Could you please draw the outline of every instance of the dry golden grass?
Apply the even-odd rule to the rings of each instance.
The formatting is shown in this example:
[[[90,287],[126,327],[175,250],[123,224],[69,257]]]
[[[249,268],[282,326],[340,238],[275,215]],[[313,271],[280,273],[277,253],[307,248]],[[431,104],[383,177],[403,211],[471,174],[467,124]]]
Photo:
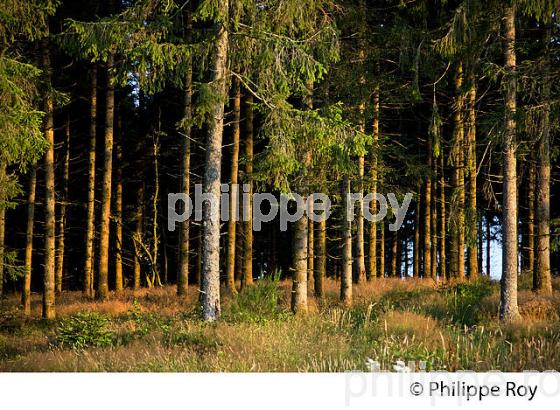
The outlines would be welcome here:
[[[17,296],[8,296],[0,310],[0,371],[338,371],[363,369],[367,357],[379,360],[388,370],[395,360],[425,360],[433,369],[511,370],[560,368],[560,326],[559,322],[560,302],[559,281],[554,279],[554,295],[544,297],[527,290],[519,291],[519,302],[524,321],[513,326],[500,326],[497,320],[499,304],[499,287],[491,284],[491,294],[465,304],[457,294],[452,292],[453,284],[437,284],[433,281],[389,279],[376,280],[354,287],[354,307],[348,311],[339,302],[339,283],[329,278],[325,283],[324,299],[317,300],[310,294],[308,315],[295,317],[289,314],[291,281],[279,282],[279,315],[261,321],[227,320],[212,324],[203,323],[197,316],[198,290],[192,286],[187,297],[179,300],[172,286],[137,291],[127,290],[102,302],[85,299],[79,292],[65,292],[57,298],[57,320],[51,325],[40,320],[40,295],[33,294],[32,317],[27,319],[22,316]],[[99,312],[109,318],[108,328],[114,339],[112,346],[80,349],[65,347],[57,342],[57,328],[61,321],[87,311]],[[476,304],[478,321],[471,327],[463,325],[461,314],[469,314],[472,303]],[[223,307],[226,314],[233,296],[225,295]]]

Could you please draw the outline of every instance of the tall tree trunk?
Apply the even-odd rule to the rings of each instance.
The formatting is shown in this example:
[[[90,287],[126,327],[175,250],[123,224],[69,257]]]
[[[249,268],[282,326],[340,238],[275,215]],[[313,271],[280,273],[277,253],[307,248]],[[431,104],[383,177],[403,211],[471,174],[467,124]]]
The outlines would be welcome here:
[[[124,133],[122,125],[122,112],[119,112],[117,121],[118,125],[118,129],[117,138],[115,146],[115,193],[114,208],[115,234],[115,291],[118,292],[122,291],[123,287],[123,260],[122,256],[123,226],[122,218],[123,210],[123,195],[122,172],[122,162],[123,160],[122,149],[124,137]]]
[[[89,136],[88,159],[88,188],[87,211],[86,234],[86,241],[85,260],[83,276],[83,295],[90,298],[94,296],[94,251],[95,229],[95,189],[96,157],[97,116],[97,65],[93,65],[91,72],[90,99],[90,117]]]
[[[468,209],[467,213],[468,219],[468,227],[467,231],[469,236],[467,242],[467,260],[469,278],[474,279],[478,277],[478,253],[477,234],[478,226],[477,203],[476,192],[477,194],[477,171],[476,148],[476,113],[475,109],[476,99],[476,87],[474,75],[470,75],[470,86],[468,96],[468,120],[467,143],[467,158],[466,163],[469,183],[468,198]]]
[[[451,246],[450,253],[451,258],[449,267],[451,276],[460,279],[465,278],[465,270],[464,255],[465,241],[464,226],[465,222],[464,207],[465,198],[464,175],[464,121],[463,117],[464,101],[462,88],[463,84],[463,69],[462,62],[458,61],[456,69],[454,83],[455,91],[453,145],[451,155],[453,170],[452,178],[453,198],[451,209],[453,213],[452,223],[452,227],[450,231]]]
[[[548,24],[544,29],[543,44],[545,44],[545,62],[542,97],[543,98],[542,127],[542,133],[538,141],[537,158],[536,208],[537,224],[536,258],[533,289],[539,293],[552,294],[552,288],[550,258],[550,192],[551,176],[550,153],[550,78],[549,47],[551,40],[551,29]]]
[[[430,277],[435,280],[437,277],[437,246],[438,242],[437,223],[437,191],[436,187],[437,173],[437,168],[436,159],[432,157],[432,166],[433,178],[432,182],[431,219],[431,258]]]
[[[308,221],[308,278],[307,276],[308,284],[308,289],[314,289],[314,267],[315,257],[314,253],[315,235],[314,221],[309,218]]]
[[[202,310],[203,319],[207,321],[213,321],[219,318],[221,313],[220,292],[220,223],[219,200],[220,196],[223,128],[224,110],[223,98],[226,94],[228,47],[228,33],[225,25],[220,23],[217,27],[217,34],[215,46],[215,53],[212,64],[212,83],[215,88],[216,95],[221,97],[216,100],[212,109],[213,115],[208,126],[208,137],[206,147],[206,153],[204,177],[204,193],[208,193],[215,201],[214,207],[206,200],[203,206],[203,235],[204,239],[202,253]],[[223,21],[228,21],[229,1],[227,0],[219,3],[219,14]]]
[[[379,227],[380,233],[379,254],[379,269],[380,277],[383,278],[385,277],[385,226],[384,222],[380,222]]]
[[[253,195],[253,98],[252,94],[248,93],[245,106],[245,133],[245,177],[244,184],[250,188],[246,194],[246,201],[244,200],[243,208],[245,213],[243,220],[244,220],[243,227],[244,232],[243,251],[243,265],[242,286],[249,286],[253,284],[253,273],[252,269],[253,257],[253,219],[252,221],[253,205],[252,197]]]
[[[501,285],[500,319],[505,322],[512,322],[520,319],[517,300],[518,251],[517,236],[517,186],[516,163],[516,100],[517,92],[516,69],[515,35],[515,6],[508,3],[504,4],[504,25],[505,45],[504,49],[505,69],[504,77],[505,85],[505,126],[503,138],[503,173],[503,254],[502,258],[503,266]]]
[[[34,226],[35,203],[36,189],[36,167],[34,164],[30,171],[28,196],[27,223],[26,237],[25,258],[24,262],[25,264],[25,269],[23,281],[22,298],[22,304],[24,308],[24,314],[28,317],[31,313],[31,302],[30,298],[31,294],[31,286],[32,264],[33,248]]]
[[[109,245],[111,209],[112,169],[113,141],[114,115],[114,87],[110,72],[112,70],[114,57],[111,52],[107,59],[107,82],[105,112],[104,159],[101,205],[100,237],[99,248],[99,266],[98,279],[97,298],[103,300],[107,298],[109,290],[108,279]]]
[[[440,260],[440,279],[447,279],[446,252],[446,231],[447,227],[446,214],[445,180],[444,169],[444,153],[443,144],[440,144],[441,149],[440,156],[440,171],[439,176],[440,198],[440,231],[439,244],[440,254],[439,252]]]
[[[420,192],[416,200],[415,213],[414,238],[413,245],[413,277],[417,278],[420,277],[420,214],[421,210],[420,207]],[[418,191],[420,191],[420,187],[418,184]]]
[[[233,293],[236,293],[235,282],[236,230],[239,211],[238,206],[239,191],[238,184],[239,152],[240,129],[241,113],[241,92],[239,78],[233,78],[233,135],[230,178],[231,183],[230,188],[230,198],[229,211],[228,232],[227,255],[226,263],[227,267],[227,276],[226,285],[228,290]]]
[[[326,229],[327,231],[326,219],[319,221],[318,223],[317,236],[316,240],[317,260],[315,265],[314,280],[314,293],[317,298],[321,298],[323,295],[323,286],[326,275],[327,249],[327,240]]]
[[[371,192],[374,196],[377,192],[378,164],[379,147],[378,145],[379,137],[380,98],[380,89],[379,84],[376,84],[374,88],[373,101],[373,149],[371,157]],[[377,277],[377,222],[370,222],[369,249],[369,278],[373,279]],[[377,201],[371,201],[371,214],[374,215],[377,213]]]
[[[192,58],[190,55],[187,62],[187,69],[185,77],[184,94],[184,105],[182,135],[183,145],[182,143],[181,170],[181,191],[189,198],[190,192],[190,171],[191,149],[191,132],[192,110],[192,81],[193,77]],[[190,222],[189,218],[181,223],[180,231],[179,262],[177,281],[177,292],[178,296],[184,296],[187,294],[189,281],[189,260]],[[192,29],[192,15],[188,11],[186,17],[187,42],[190,42]]]
[[[523,268],[531,274],[534,274],[535,268],[535,201],[536,179],[536,173],[537,175],[535,160],[535,156],[533,152],[531,152],[529,162],[526,191],[527,211],[527,217],[524,234],[523,259]]]
[[[143,178],[143,171],[140,171],[140,185],[137,191],[136,208],[134,219],[134,224],[135,224],[133,236],[134,253],[133,270],[133,289],[136,290],[140,289],[141,285],[141,274],[142,272],[140,255],[142,251],[138,245],[143,236],[144,205],[144,192],[145,188]]]
[[[42,316],[46,319],[55,319],[55,182],[54,159],[54,135],[53,112],[53,102],[51,94],[46,94],[44,101],[44,134],[48,147],[45,156],[45,238],[43,292],[43,307]],[[47,83],[50,83],[51,75],[50,46],[48,38],[45,38],[41,43],[43,68]]]
[[[349,212],[353,212],[353,210],[349,210],[350,204],[350,185],[349,178],[345,175],[343,182],[343,191],[342,189],[344,203],[343,210],[343,234],[342,257],[341,289],[340,296],[341,300],[346,307],[350,307],[352,304],[352,241],[351,222],[348,216]]]
[[[70,120],[68,116],[65,126],[65,140],[64,147],[65,147],[63,163],[63,176],[61,200],[59,206],[58,235],[56,239],[55,281],[56,287],[56,292],[60,294],[62,291],[63,283],[65,244],[66,211],[66,206],[68,199],[69,159],[70,161]]]
[[[398,231],[394,231],[391,238],[391,268],[390,275],[391,277],[395,277],[399,276],[397,271],[399,271],[398,266],[400,263],[398,255]],[[430,266],[428,266],[428,273],[429,275],[429,270]]]
[[[307,313],[307,257],[308,235],[308,218],[304,217],[300,217],[294,224],[294,237],[293,254],[294,266],[291,305],[291,309],[294,314]]]
[[[424,190],[424,207],[423,224],[424,228],[423,233],[423,277],[431,277],[431,218],[432,178],[432,168],[433,156],[432,137],[430,134],[427,138],[427,147],[426,145],[428,175],[426,179]]]

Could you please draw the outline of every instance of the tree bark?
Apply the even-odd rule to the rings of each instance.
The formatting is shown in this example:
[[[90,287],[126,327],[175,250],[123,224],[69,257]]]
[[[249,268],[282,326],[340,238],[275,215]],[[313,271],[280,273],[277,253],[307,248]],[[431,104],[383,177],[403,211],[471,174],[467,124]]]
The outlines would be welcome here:
[[[467,158],[466,163],[469,183],[468,198],[468,227],[467,231],[469,236],[467,242],[467,260],[469,279],[476,279],[478,276],[478,246],[477,242],[478,228],[477,201],[476,195],[477,191],[477,176],[476,145],[476,87],[474,75],[471,75],[470,82],[470,88],[468,94],[468,120],[467,143]]]
[[[193,75],[192,68],[192,59],[190,56],[187,63],[187,71],[185,76],[184,103],[184,110],[183,115],[184,125],[182,129],[183,134],[182,137],[183,142],[182,146],[181,183],[181,191],[189,198],[190,192],[190,169],[191,147],[191,131],[192,109],[192,79]],[[190,218],[181,222],[180,231],[179,264],[177,283],[177,292],[178,296],[184,296],[188,293],[189,277],[189,260],[190,222]],[[187,15],[187,39],[190,40],[190,33],[192,29],[192,18],[189,12]]]
[[[418,278],[420,277],[420,214],[421,210],[420,203],[420,193],[416,200],[415,213],[414,238],[413,247],[413,277]],[[418,185],[418,191],[420,191],[420,185]]]
[[[538,141],[537,152],[537,173],[536,196],[537,234],[536,247],[536,256],[533,287],[535,291],[545,294],[552,294],[552,288],[550,258],[550,193],[551,175],[550,152],[550,80],[549,45],[551,41],[551,28],[547,25],[544,29],[543,44],[545,44],[545,62],[542,97],[543,98],[542,127],[542,133]]]
[[[122,217],[123,211],[123,195],[122,172],[122,163],[123,159],[122,150],[122,146],[124,137],[124,133],[122,125],[122,113],[119,111],[117,120],[118,126],[117,140],[115,146],[115,191],[114,210],[115,232],[115,291],[118,292],[122,291],[123,287],[123,260],[122,255],[123,227]]]
[[[445,179],[444,170],[444,152],[443,145],[441,143],[439,184],[440,188],[440,236],[439,240],[440,260],[439,259],[440,267],[440,279],[447,279],[446,242],[446,232],[447,228],[446,213]]]
[[[520,319],[517,300],[518,251],[517,236],[517,201],[516,148],[516,100],[517,92],[516,69],[515,35],[515,6],[505,3],[504,8],[504,28],[505,42],[504,46],[505,72],[504,76],[505,86],[505,127],[503,137],[503,237],[503,268],[501,282],[501,292],[500,319],[505,322],[512,322]]]
[[[55,319],[55,220],[55,182],[54,159],[54,145],[53,100],[51,94],[46,94],[44,101],[44,134],[48,147],[45,156],[45,239],[44,262],[43,295],[43,308],[42,315],[44,319]],[[43,64],[43,68],[47,82],[50,83],[51,77],[50,45],[48,38],[44,38],[41,45]]]
[[[426,148],[427,158],[427,166],[429,174],[426,178],[424,190],[424,207],[423,224],[424,228],[423,233],[423,277],[431,277],[431,220],[432,176],[431,174],[432,170],[433,154],[432,137],[428,135]]]
[[[292,287],[291,309],[294,314],[305,314],[307,311],[307,259],[308,233],[308,217],[302,217],[294,223],[294,238],[293,253],[294,267]]]
[[[143,236],[144,203],[144,192],[145,188],[143,178],[143,169],[140,172],[140,185],[137,191],[136,208],[134,219],[135,226],[134,231],[134,238],[140,240]],[[141,274],[142,272],[140,255],[142,251],[138,247],[137,240],[133,240],[134,248],[133,275],[133,289],[136,290],[140,289],[141,285]]]
[[[379,253],[379,269],[380,277],[383,278],[385,277],[385,226],[384,222],[380,222],[379,227],[380,232]]]
[[[205,321],[213,321],[218,319],[221,313],[220,296],[220,212],[219,205],[221,177],[224,106],[223,100],[226,93],[228,49],[228,33],[226,27],[222,22],[217,25],[217,34],[212,65],[212,82],[217,98],[212,109],[213,114],[208,127],[208,137],[207,141],[204,177],[204,187],[203,192],[210,194],[214,201],[213,207],[207,200],[203,205],[203,238],[202,261],[202,316]],[[229,0],[219,3],[219,14],[224,22],[228,20]]]
[[[58,234],[56,238],[55,278],[56,291],[59,295],[62,291],[63,287],[64,259],[65,255],[65,237],[66,215],[66,204],[68,200],[68,180],[69,176],[70,142],[70,121],[68,117],[65,126],[65,135],[63,167],[62,196],[59,205]]]
[[[25,252],[25,269],[23,281],[22,298],[22,304],[24,308],[24,314],[28,317],[31,313],[31,287],[32,265],[33,248],[34,226],[35,203],[36,191],[36,166],[34,164],[30,171],[29,183],[27,217],[26,243]]]
[[[316,241],[317,256],[317,260],[315,265],[314,280],[314,293],[317,298],[321,298],[323,295],[323,290],[324,280],[326,276],[327,248],[327,240],[326,229],[327,231],[326,219],[318,222],[317,236]]]
[[[348,213],[354,211],[350,207],[350,183],[348,177],[345,175],[343,182],[343,191],[342,189],[344,203],[343,210],[343,231],[342,262],[341,285],[340,298],[345,307],[350,307],[352,304],[352,241],[351,222]]]
[[[244,184],[249,187],[244,205],[245,216],[243,226],[244,233],[243,250],[243,265],[242,286],[249,286],[253,284],[253,273],[252,269],[253,257],[253,221],[252,217],[253,209],[253,203],[252,199],[253,191],[253,97],[249,92],[246,98],[245,111],[246,120],[245,123],[245,179]]]
[[[464,250],[465,246],[465,221],[464,206],[465,198],[464,175],[464,121],[463,116],[464,102],[464,98],[462,94],[463,78],[463,73],[462,62],[459,61],[456,69],[454,82],[455,92],[453,144],[451,155],[453,170],[452,179],[453,195],[452,212],[453,210],[452,227],[450,232],[451,246],[450,254],[451,258],[450,263],[450,275],[459,279],[464,279],[465,275]]]
[[[88,159],[88,192],[87,207],[85,260],[83,276],[83,295],[90,298],[94,297],[94,251],[95,229],[95,199],[96,147],[97,125],[97,65],[93,65],[91,72],[90,99],[90,117],[89,136]]]
[[[107,59],[107,81],[105,113],[104,157],[103,179],[101,203],[100,239],[99,244],[99,265],[97,295],[98,299],[103,300],[107,298],[109,290],[108,279],[109,244],[111,211],[112,167],[113,143],[114,115],[114,87],[110,72],[113,65],[114,56],[111,52]]]
[[[233,140],[232,145],[230,179],[231,183],[230,188],[230,198],[229,211],[228,232],[227,255],[226,263],[227,267],[227,276],[226,285],[228,290],[232,293],[236,293],[235,283],[236,239],[236,230],[239,211],[238,206],[239,191],[238,184],[239,152],[240,129],[241,113],[241,92],[239,80],[234,77],[232,86],[233,90]]]
[[[525,226],[523,253],[523,268],[532,275],[534,274],[535,270],[535,201],[536,179],[537,169],[536,171],[535,156],[531,151],[529,162],[526,193],[527,211],[527,218]]]
[[[371,192],[374,196],[377,192],[378,164],[379,145],[378,147],[379,135],[380,100],[380,89],[379,84],[376,84],[374,89],[373,100],[373,149],[371,157]],[[369,279],[377,278],[377,222],[370,222],[369,239]],[[377,201],[371,201],[371,214],[374,215],[377,213]]]

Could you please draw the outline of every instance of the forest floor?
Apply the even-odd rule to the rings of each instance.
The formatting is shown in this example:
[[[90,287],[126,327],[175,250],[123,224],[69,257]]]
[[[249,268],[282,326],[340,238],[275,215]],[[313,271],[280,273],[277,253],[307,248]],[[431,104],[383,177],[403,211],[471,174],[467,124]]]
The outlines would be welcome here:
[[[87,301],[79,292],[65,292],[57,298],[57,319],[49,324],[40,319],[40,294],[33,295],[32,318],[24,319],[15,294],[4,300],[0,312],[0,371],[321,371],[367,370],[367,359],[377,360],[383,370],[391,370],[395,360],[425,361],[429,370],[470,370],[485,371],[560,370],[560,280],[555,278],[553,296],[538,296],[530,291],[530,278],[521,277],[519,302],[524,321],[515,325],[503,326],[498,323],[499,285],[485,280],[473,282],[438,285],[428,280],[378,280],[354,287],[354,307],[345,311],[338,303],[338,283],[328,279],[324,298],[320,301],[310,297],[310,312],[304,316],[294,317],[289,312],[290,282],[260,281],[249,290],[224,299],[222,320],[212,324],[201,322],[198,310],[198,289],[192,287],[188,298],[179,301],[172,286],[134,292],[128,289],[104,302]]]

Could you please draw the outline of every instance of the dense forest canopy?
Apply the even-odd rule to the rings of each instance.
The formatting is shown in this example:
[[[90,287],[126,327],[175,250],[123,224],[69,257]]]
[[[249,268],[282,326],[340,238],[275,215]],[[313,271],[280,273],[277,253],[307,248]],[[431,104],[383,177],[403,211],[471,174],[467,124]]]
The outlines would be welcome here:
[[[105,299],[124,290],[175,284],[178,298],[199,290],[203,319],[211,321],[220,318],[222,295],[235,295],[267,276],[291,281],[291,308],[294,313],[306,313],[309,298],[323,298],[325,278],[338,280],[342,305],[350,307],[353,302],[352,288],[388,277],[413,277],[431,281],[473,281],[481,275],[490,276],[492,253],[501,252],[502,265],[493,277],[501,277],[500,319],[510,322],[518,320],[517,281],[520,275],[531,277],[535,293],[552,293],[552,275],[558,275],[560,208],[552,206],[558,194],[559,52],[558,0],[376,0],[120,0],[76,2],[61,0],[0,1],[0,295],[19,292],[24,312],[29,316],[31,291],[43,293],[43,318],[55,319],[58,294],[68,290],[81,290],[85,298]],[[296,194],[303,199],[320,191],[332,200],[332,216],[317,222],[304,215],[281,230],[277,220],[262,223],[261,230],[253,230],[253,193]],[[223,221],[207,202],[203,203],[201,220],[185,219],[170,231],[168,193],[194,194],[196,184],[207,194],[220,195],[223,184],[244,186],[245,191],[230,190],[229,214],[234,216],[241,196],[246,219]],[[398,230],[389,227],[399,215],[390,209],[386,219],[371,222],[366,216],[379,211],[377,201],[347,201],[347,193],[392,195],[400,205],[412,193],[410,206]],[[173,212],[185,211],[181,202]]]

